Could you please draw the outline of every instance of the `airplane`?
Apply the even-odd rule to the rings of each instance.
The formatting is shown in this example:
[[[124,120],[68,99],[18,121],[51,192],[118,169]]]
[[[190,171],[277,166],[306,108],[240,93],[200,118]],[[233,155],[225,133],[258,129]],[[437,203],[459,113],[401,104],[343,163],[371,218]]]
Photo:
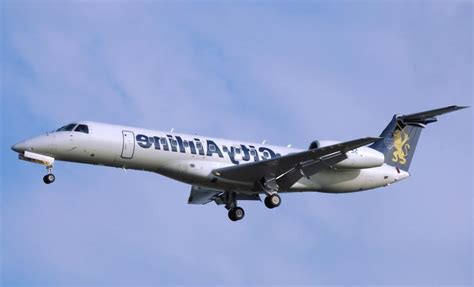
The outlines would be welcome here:
[[[379,137],[365,137],[344,142],[339,141],[319,140],[312,141],[307,150],[265,144],[251,143],[171,132],[167,132],[87,121],[78,121],[63,126],[52,132],[14,144],[11,149],[19,154],[19,159],[43,165],[48,171],[42,180],[48,185],[56,180],[52,172],[55,160],[106,166],[153,172],[190,185],[189,204],[205,204],[212,202],[225,206],[232,221],[242,220],[245,214],[244,209],[238,205],[238,201],[247,200],[261,201],[260,195],[265,195],[264,203],[267,208],[277,208],[281,203],[280,193],[307,192],[344,193],[355,192],[387,186],[409,177],[409,169],[421,131],[429,124],[437,121],[437,116],[462,109],[468,108],[463,106],[449,106],[442,108],[406,115],[395,115]]]

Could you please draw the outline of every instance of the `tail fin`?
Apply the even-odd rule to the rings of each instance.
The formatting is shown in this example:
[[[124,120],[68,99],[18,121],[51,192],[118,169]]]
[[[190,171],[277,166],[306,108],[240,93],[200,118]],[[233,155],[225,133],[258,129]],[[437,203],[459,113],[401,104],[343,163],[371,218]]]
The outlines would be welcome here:
[[[454,111],[466,108],[468,107],[454,106],[450,106],[444,108],[436,109],[408,115],[395,115],[380,136],[382,138],[370,146],[370,147],[383,153],[385,157],[385,163],[389,165],[394,166],[404,171],[408,171],[410,165],[422,130],[428,124],[437,121],[436,115],[437,116]]]

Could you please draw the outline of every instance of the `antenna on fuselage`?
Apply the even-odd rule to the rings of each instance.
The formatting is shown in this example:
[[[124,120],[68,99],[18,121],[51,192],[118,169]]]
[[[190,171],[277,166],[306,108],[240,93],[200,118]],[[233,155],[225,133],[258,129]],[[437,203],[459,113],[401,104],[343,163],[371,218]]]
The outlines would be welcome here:
[[[264,140],[263,139],[262,144],[265,144],[266,142],[266,140]]]
[[[292,144],[289,144],[288,143],[287,148],[291,148]]]
[[[174,132],[174,128],[173,127],[170,131],[170,133],[173,133]]]

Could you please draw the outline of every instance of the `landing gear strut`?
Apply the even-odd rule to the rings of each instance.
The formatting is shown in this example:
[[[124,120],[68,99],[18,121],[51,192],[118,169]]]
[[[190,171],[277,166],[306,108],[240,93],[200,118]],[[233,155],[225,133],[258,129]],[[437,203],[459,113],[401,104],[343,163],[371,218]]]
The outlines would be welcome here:
[[[44,183],[49,184],[53,183],[55,181],[55,177],[53,173],[52,175],[52,166],[48,166],[47,169],[48,174],[43,177],[43,179]]]
[[[260,185],[263,190],[267,195],[265,198],[264,203],[267,208],[271,209],[277,207],[281,204],[281,198],[277,193],[280,189],[275,178],[269,178],[263,177],[259,182]]]

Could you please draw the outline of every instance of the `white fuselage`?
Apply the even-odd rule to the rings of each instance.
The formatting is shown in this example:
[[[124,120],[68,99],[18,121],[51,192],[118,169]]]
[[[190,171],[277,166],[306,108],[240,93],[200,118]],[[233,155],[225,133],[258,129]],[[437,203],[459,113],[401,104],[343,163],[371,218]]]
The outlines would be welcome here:
[[[88,133],[69,131],[56,131],[16,144],[17,149],[51,157],[57,160],[155,172],[188,184],[221,190],[245,192],[250,187],[244,183],[232,182],[233,183],[213,180],[212,170],[238,164],[244,164],[303,151],[299,149],[205,137],[193,135],[159,131],[93,122],[79,122],[88,126]],[[383,163],[383,155],[367,146],[348,152],[347,159],[331,167],[308,178],[304,177],[292,186],[289,191],[352,192],[385,186],[408,177],[408,173]]]

